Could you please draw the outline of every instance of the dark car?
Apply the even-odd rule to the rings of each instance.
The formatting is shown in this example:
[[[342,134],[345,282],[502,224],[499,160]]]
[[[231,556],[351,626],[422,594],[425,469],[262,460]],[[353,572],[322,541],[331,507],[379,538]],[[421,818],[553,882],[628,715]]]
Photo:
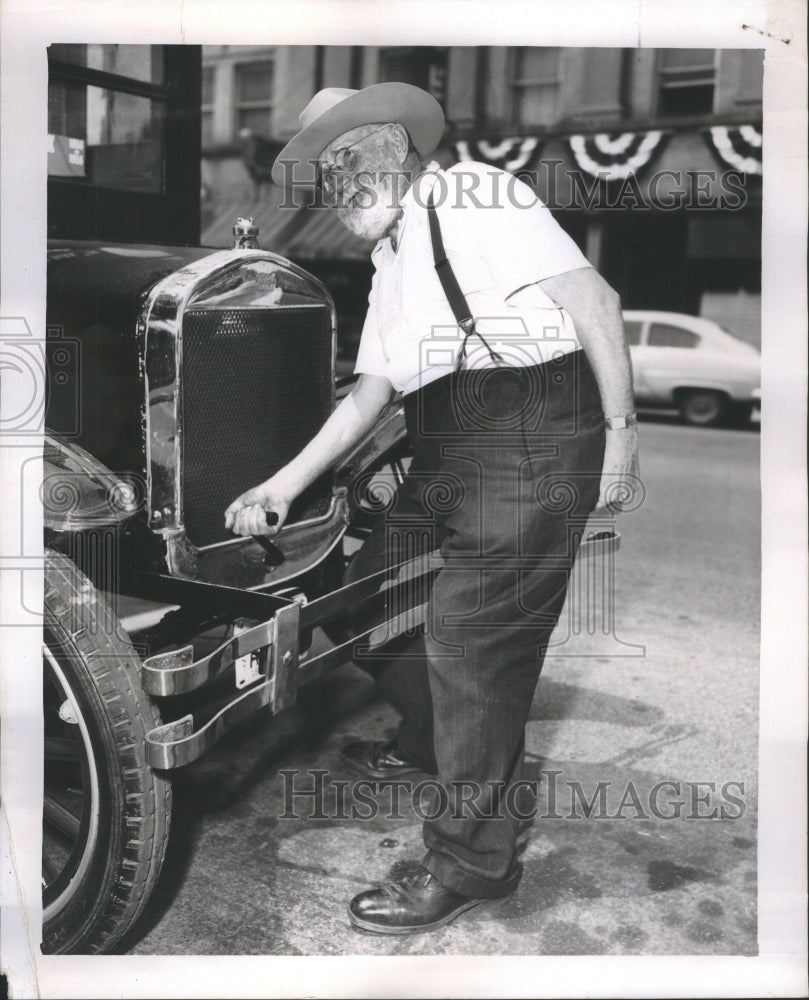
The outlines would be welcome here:
[[[368,484],[382,473],[400,479],[407,446],[401,407],[396,403],[336,471],[320,478],[296,501],[282,530],[270,540],[232,536],[224,527],[224,509],[239,493],[275,472],[316,432],[335,405],[335,316],[333,303],[323,284],[289,261],[258,248],[248,231],[234,250],[61,241],[50,245],[48,279],[48,406],[42,494],[46,531],[44,661],[45,787],[43,826],[43,950],[50,953],[107,951],[134,924],[158,879],[167,841],[171,809],[170,770],[196,759],[244,717],[263,710],[269,717],[295,702],[297,688],[354,657],[358,642],[371,649],[401,628],[387,608],[409,609],[391,595],[412,590],[403,578],[431,572],[428,561],[342,588],[344,537],[366,533],[380,496]],[[356,636],[347,625],[346,610],[364,602],[368,628]],[[324,629],[331,642],[322,653],[311,642],[314,629]]]

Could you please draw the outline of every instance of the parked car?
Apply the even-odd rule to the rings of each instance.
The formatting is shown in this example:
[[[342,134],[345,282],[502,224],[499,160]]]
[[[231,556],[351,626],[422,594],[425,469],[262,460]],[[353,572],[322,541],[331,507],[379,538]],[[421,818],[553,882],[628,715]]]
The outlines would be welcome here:
[[[638,406],[677,408],[686,423],[697,425],[714,425],[725,422],[746,423],[760,403],[760,354],[754,346],[734,336],[718,324],[708,319],[673,312],[628,310],[623,313],[634,373],[635,396]]]
[[[224,510],[239,493],[277,471],[319,428],[346,387],[336,376],[335,303],[322,283],[289,260],[258,248],[255,231],[240,221],[233,250],[66,241],[48,244],[47,400],[42,489],[46,549],[43,638],[44,781],[42,867],[43,903],[42,949],[48,953],[109,951],[136,922],[157,882],[168,842],[171,813],[171,771],[197,759],[244,718],[263,711],[268,718],[295,703],[298,688],[353,659],[359,647],[372,651],[423,621],[423,583],[441,565],[437,552],[343,587],[346,553],[367,534],[375,516],[389,509],[410,455],[401,401],[394,399],[376,424],[334,471],[321,477],[296,500],[281,531],[270,538],[236,537],[224,528]],[[609,552],[619,545],[615,532],[593,532],[579,548],[580,557]],[[347,619],[362,604],[360,633]]]
[[[356,641],[374,647],[419,619],[406,602],[428,561],[408,568],[409,585],[389,572],[342,588],[344,536],[365,534],[380,495],[368,486],[381,472],[400,480],[407,443],[401,404],[395,403],[334,473],[323,476],[296,501],[282,530],[270,539],[236,537],[224,528],[224,509],[238,494],[279,469],[315,432],[335,406],[335,306],[325,287],[304,270],[256,246],[255,236],[243,225],[234,250],[61,241],[49,244],[46,432],[42,494],[45,524],[43,902],[42,949],[47,953],[108,951],[136,921],[158,879],[167,843],[171,811],[171,770],[197,759],[241,719],[260,710],[272,715],[293,704],[299,686],[354,658]],[[357,638],[345,626],[346,608],[368,604],[368,629]],[[332,640],[325,650],[311,639],[317,627]]]

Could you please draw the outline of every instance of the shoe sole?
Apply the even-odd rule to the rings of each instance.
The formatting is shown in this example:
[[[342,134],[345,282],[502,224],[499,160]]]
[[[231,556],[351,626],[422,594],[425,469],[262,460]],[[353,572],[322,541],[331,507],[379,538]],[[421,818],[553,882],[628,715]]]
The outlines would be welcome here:
[[[468,910],[481,904],[501,903],[510,899],[514,892],[501,897],[472,899],[467,903],[460,906],[444,917],[428,924],[401,926],[390,926],[378,925],[358,917],[349,910],[349,917],[353,926],[375,933],[392,935],[401,934],[412,934],[428,932],[446,925]]]

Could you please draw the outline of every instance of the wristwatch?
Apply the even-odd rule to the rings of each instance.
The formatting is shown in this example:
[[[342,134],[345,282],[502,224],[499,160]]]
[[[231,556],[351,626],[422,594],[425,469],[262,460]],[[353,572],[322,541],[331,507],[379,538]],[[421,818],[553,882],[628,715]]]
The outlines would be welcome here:
[[[624,416],[612,417],[605,417],[605,425],[608,430],[615,430],[624,429],[638,424],[637,414],[633,412]]]

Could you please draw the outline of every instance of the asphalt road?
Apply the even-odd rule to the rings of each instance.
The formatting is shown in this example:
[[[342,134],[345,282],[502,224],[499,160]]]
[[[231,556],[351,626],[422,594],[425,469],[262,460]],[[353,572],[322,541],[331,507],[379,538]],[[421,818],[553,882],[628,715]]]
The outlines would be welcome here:
[[[131,954],[535,954],[756,954],[756,804],[759,582],[758,430],[691,429],[661,417],[642,421],[640,435],[645,500],[635,512],[617,518],[622,540],[617,554],[583,566],[556,635],[558,644],[548,657],[527,728],[528,775],[538,781],[540,812],[523,844],[524,877],[516,895],[507,903],[477,908],[434,934],[391,938],[353,931],[344,912],[350,896],[420,853],[420,822],[407,801],[398,818],[384,818],[391,798],[380,797],[380,813],[370,819],[312,818],[308,799],[296,800],[300,819],[285,819],[283,769],[299,769],[299,788],[312,787],[308,769],[328,770],[327,780],[352,780],[336,753],[348,736],[384,736],[396,721],[392,710],[376,700],[367,678],[351,664],[303,692],[297,706],[275,720],[250,720],[206,758],[176,774],[174,829],[164,874],[144,917],[121,949]],[[588,579],[598,595],[610,594],[606,607],[586,596]]]

